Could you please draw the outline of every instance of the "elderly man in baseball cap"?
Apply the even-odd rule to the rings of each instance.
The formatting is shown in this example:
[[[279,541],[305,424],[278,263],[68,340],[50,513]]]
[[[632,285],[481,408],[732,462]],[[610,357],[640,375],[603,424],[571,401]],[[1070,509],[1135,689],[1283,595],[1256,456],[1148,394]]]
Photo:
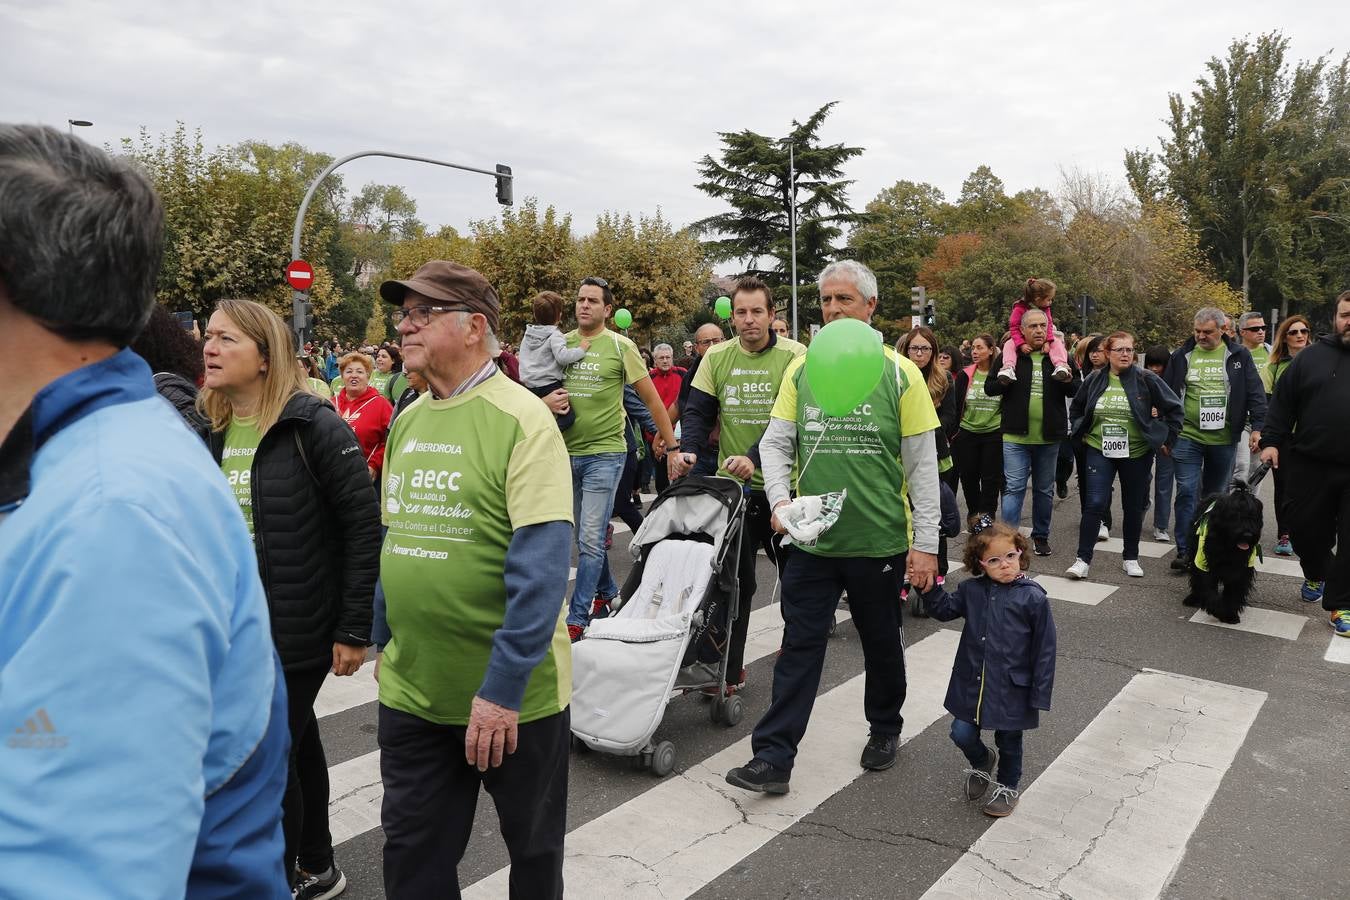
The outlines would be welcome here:
[[[567,452],[550,411],[530,391],[501,374],[494,364],[500,304],[496,293],[479,272],[453,262],[431,261],[406,280],[384,282],[379,293],[395,310],[406,366],[424,376],[430,390],[400,414],[391,429],[385,461],[383,511],[387,534],[380,561],[385,604],[377,604],[372,638],[376,641],[383,806],[385,891],[391,897],[441,897],[454,882],[472,826],[480,784],[493,796],[511,860],[511,895],[561,897],[570,727],[570,646],[562,612],[572,534],[571,478]]]

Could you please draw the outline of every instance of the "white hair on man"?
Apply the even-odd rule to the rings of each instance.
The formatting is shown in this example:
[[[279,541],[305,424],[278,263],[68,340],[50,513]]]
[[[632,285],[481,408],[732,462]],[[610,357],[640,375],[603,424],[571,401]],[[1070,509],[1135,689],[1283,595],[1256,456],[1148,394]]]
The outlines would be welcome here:
[[[851,282],[859,292],[864,300],[874,299],[878,297],[877,281],[873,272],[866,265],[856,260],[846,259],[831,263],[822,270],[818,279],[818,284],[823,285],[826,281],[836,278],[843,278]]]
[[[1227,321],[1227,316],[1224,311],[1215,307],[1203,307],[1195,312],[1194,321],[1194,325],[1200,325],[1206,322],[1213,322],[1217,328],[1222,329]]]
[[[664,351],[669,352],[673,354],[673,347],[667,343],[659,343],[653,347],[652,352],[654,356]]]

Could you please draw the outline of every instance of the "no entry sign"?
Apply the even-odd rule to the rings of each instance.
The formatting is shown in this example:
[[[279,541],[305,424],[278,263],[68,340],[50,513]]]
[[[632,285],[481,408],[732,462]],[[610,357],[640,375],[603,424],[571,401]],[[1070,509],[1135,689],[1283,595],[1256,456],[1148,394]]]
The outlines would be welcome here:
[[[297,291],[307,291],[312,287],[314,279],[314,270],[311,264],[303,260],[293,260],[286,268],[285,274],[288,284]]]

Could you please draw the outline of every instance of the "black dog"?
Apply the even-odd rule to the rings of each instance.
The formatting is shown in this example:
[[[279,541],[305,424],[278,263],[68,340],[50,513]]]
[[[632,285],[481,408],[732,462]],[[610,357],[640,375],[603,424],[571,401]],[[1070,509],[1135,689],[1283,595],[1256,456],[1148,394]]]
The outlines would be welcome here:
[[[1183,602],[1186,606],[1199,607],[1223,623],[1236,625],[1252,591],[1263,523],[1263,505],[1253,490],[1269,469],[1264,463],[1248,481],[1235,480],[1229,493],[1214,495],[1201,502],[1192,528],[1190,544],[1194,551],[1189,570],[1190,592]]]

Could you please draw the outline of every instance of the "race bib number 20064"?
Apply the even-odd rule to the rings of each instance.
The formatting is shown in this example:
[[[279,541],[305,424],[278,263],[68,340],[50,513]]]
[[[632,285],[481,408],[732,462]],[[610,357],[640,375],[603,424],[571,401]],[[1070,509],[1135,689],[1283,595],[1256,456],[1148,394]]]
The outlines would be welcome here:
[[[1202,396],[1200,400],[1199,415],[1199,428],[1203,431],[1216,431],[1224,429],[1226,425],[1226,398],[1222,396]]]

